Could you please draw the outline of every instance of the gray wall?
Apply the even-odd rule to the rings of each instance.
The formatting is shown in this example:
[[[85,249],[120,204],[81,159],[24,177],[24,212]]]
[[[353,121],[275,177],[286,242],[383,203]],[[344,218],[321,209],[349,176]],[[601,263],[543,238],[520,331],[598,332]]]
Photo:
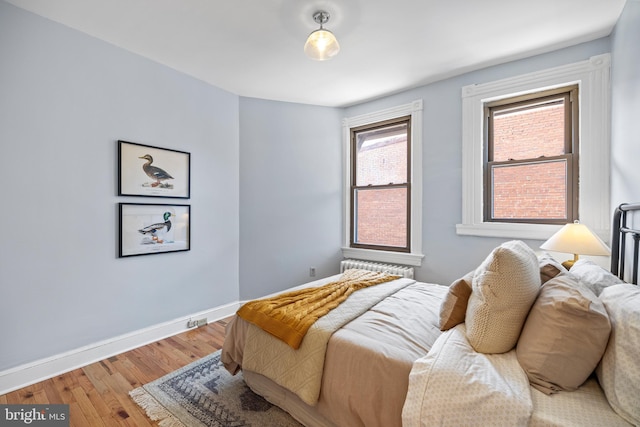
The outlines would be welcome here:
[[[256,298],[310,281],[309,268],[316,267],[316,278],[325,277],[338,272],[342,231],[342,196],[341,109],[240,98],[240,299]]]
[[[612,175],[611,179],[612,185],[612,209],[624,202],[640,202],[640,57],[638,47],[640,39],[640,0],[627,0],[626,4],[612,37]]]
[[[308,267],[316,267],[318,278],[337,272],[342,234],[342,182],[341,119],[402,104],[421,97],[424,101],[424,190],[423,244],[426,260],[417,273],[418,279],[446,284],[478,265],[501,240],[455,235],[455,224],[461,221],[461,86],[481,83],[581,60],[613,50],[613,201],[640,200],[638,181],[638,60],[634,42],[639,39],[638,0],[629,0],[614,36],[536,57],[480,70],[343,110],[242,98],[0,1],[0,181],[3,186],[0,243],[0,371],[223,304],[271,293],[309,280]],[[191,252],[116,259],[117,203],[121,201],[161,203],[168,200],[116,197],[116,142],[120,139],[183,150],[192,153],[192,198],[184,202],[192,204],[192,248]]]
[[[0,371],[227,303],[238,301],[239,243],[239,135],[238,97],[108,44],[0,1],[0,182],[2,186],[0,228]],[[187,151],[192,154],[191,200],[117,197],[116,164],[118,139]],[[192,251],[117,259],[117,202],[189,203],[192,210]]]

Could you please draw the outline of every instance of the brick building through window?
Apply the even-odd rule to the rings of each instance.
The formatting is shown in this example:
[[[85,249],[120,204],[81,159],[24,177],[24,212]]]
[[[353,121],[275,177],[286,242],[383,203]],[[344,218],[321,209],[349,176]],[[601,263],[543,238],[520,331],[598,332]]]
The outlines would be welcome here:
[[[352,204],[353,208],[352,219],[352,246],[393,250],[409,250],[409,162],[409,118],[404,118],[389,123],[377,124],[354,130],[352,138],[354,161],[352,181]]]
[[[572,106],[572,89],[550,95],[546,94],[528,100],[502,103],[488,109],[488,149],[485,176],[486,218],[493,221],[565,222],[576,219],[575,198],[577,194],[577,157],[572,154],[576,151],[575,124],[577,115]]]

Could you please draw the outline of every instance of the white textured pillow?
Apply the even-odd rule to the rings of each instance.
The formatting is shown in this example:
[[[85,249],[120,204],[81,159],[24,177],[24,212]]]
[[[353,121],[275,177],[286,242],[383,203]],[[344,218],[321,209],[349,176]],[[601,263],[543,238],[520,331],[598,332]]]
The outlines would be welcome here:
[[[596,371],[598,379],[610,405],[618,414],[634,425],[640,425],[640,357],[638,353],[640,340],[640,289],[637,285],[625,284],[609,286],[603,290],[600,297],[609,315],[612,327],[610,338],[602,359]]]
[[[586,259],[580,259],[570,268],[570,273],[579,279],[580,283],[592,290],[598,297],[604,288],[614,285],[624,283],[622,280],[608,271],[591,261]]]
[[[538,259],[534,251],[521,241],[513,240],[496,247],[476,270],[473,278],[472,291],[467,307],[466,318],[466,333],[470,343],[478,353],[503,353],[513,349],[516,344],[529,311],[539,292],[541,283]]]

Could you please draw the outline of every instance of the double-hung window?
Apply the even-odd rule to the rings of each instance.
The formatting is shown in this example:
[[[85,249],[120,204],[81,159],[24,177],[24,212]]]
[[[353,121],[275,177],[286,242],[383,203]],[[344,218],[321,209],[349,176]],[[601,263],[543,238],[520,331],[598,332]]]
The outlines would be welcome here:
[[[578,87],[566,87],[485,103],[486,133],[484,172],[484,217],[486,221],[550,224],[564,224],[578,219],[578,123]]]
[[[351,171],[351,226],[350,247],[410,252],[410,196],[411,190],[409,161],[411,116],[396,119],[351,129],[352,166]]]
[[[543,240],[549,238],[563,224],[577,219],[591,228],[603,239],[608,239],[610,224],[609,194],[610,159],[610,54],[601,54],[579,62],[486,83],[468,85],[462,88],[462,221],[455,226],[457,234],[464,235]],[[548,113],[554,113],[563,120],[562,125],[549,118],[541,118]],[[558,134],[547,137],[548,129],[542,125],[550,127]],[[526,124],[527,119],[535,119],[536,124]]]
[[[344,157],[344,235],[342,251],[344,257],[383,262],[420,266],[423,258],[422,247],[422,99],[411,103],[371,113],[343,119]]]

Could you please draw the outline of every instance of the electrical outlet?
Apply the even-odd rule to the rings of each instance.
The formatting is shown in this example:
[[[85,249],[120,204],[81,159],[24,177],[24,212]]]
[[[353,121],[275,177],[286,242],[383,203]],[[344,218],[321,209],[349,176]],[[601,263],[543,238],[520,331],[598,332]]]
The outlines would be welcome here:
[[[316,268],[314,267],[310,267],[309,272],[309,276],[311,277],[315,277],[316,273]]]
[[[208,324],[206,316],[205,318],[197,319],[198,320],[189,319],[189,321],[187,323],[187,327],[189,328],[200,327]]]

